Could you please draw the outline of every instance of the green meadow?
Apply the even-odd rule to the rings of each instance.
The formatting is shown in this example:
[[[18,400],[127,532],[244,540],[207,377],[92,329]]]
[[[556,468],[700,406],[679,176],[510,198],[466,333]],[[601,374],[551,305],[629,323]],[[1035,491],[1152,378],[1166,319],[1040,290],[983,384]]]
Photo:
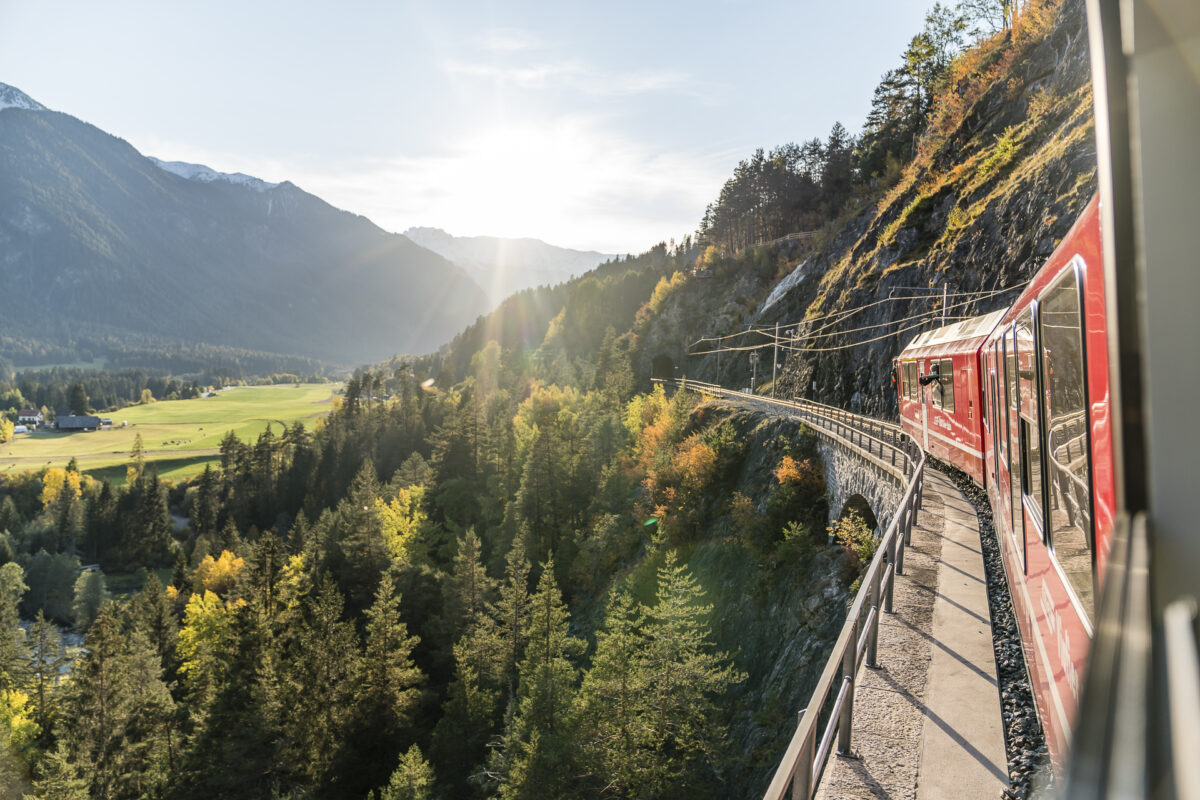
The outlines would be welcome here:
[[[113,426],[93,432],[60,433],[50,430],[16,435],[13,440],[0,446],[0,471],[36,470],[48,466],[64,466],[74,457],[82,471],[122,483],[136,434],[141,434],[146,461],[155,465],[161,477],[179,479],[199,473],[207,463],[218,461],[220,440],[231,430],[243,441],[252,442],[269,426],[277,436],[298,421],[311,429],[316,420],[328,413],[337,384],[313,384],[241,387],[220,391],[215,397],[157,402],[96,414],[113,420]]]

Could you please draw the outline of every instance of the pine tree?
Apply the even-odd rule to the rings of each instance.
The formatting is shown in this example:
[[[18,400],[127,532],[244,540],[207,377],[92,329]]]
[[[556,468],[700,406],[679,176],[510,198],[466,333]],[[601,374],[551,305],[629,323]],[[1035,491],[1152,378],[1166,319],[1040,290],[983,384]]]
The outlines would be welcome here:
[[[61,732],[73,762],[83,766],[93,798],[137,797],[143,793],[151,796],[166,782],[173,757],[169,724],[173,705],[167,687],[162,683],[159,656],[147,641],[136,635],[125,638],[111,604],[102,607],[85,640],[84,655],[73,664],[71,682],[64,706],[65,715],[73,721]]]
[[[88,781],[81,777],[78,769],[71,761],[64,745],[61,741],[57,747],[46,754],[39,769],[39,774],[33,784],[35,792],[32,796],[26,795],[27,799],[31,797],[37,800],[89,800]]]
[[[530,611],[530,600],[528,583],[530,569],[527,553],[525,531],[520,531],[515,538],[506,559],[505,575],[494,610],[494,616],[497,621],[499,638],[502,649],[499,656],[501,678],[507,683],[510,695],[514,693],[516,682],[516,669],[526,645],[526,632]]]
[[[399,764],[393,773],[387,785],[379,796],[379,800],[433,800],[435,793],[435,776],[432,767],[423,757],[420,750],[415,744],[402,757]]]
[[[578,672],[574,662],[586,648],[585,642],[568,634],[569,615],[554,579],[553,559],[542,565],[542,574],[531,602],[531,612],[527,631],[528,643],[521,663],[517,710],[505,733],[502,752],[500,797],[506,799],[568,796],[573,786],[577,756],[569,712],[573,703]]]
[[[192,526],[197,534],[216,533],[219,508],[219,479],[209,462],[198,480],[196,493],[191,510],[191,518]]]
[[[179,626],[172,604],[157,574],[150,572],[142,589],[127,605],[131,629],[143,635],[158,652],[165,675],[173,679],[177,664],[177,649]]]
[[[18,605],[28,588],[24,579],[24,572],[18,564],[11,562],[0,566],[0,691],[15,689],[22,684],[26,665],[22,648],[23,633],[19,626],[19,610]]]
[[[354,694],[362,674],[358,637],[351,622],[342,620],[344,601],[334,584],[326,580],[306,610],[284,669],[281,703],[284,710],[282,737],[284,760],[295,766],[300,777],[320,794],[335,776],[333,768],[340,753],[354,709]]]
[[[34,718],[42,732],[43,744],[47,740],[54,726],[56,705],[53,693],[58,684],[62,668],[66,661],[58,628],[44,617],[40,609],[30,630],[28,640],[29,666],[34,703]]]
[[[412,653],[420,639],[409,635],[400,615],[401,599],[395,588],[394,578],[389,571],[380,583],[374,602],[366,611],[366,640],[361,675],[354,701],[354,712],[338,772],[347,777],[346,790],[360,795],[386,778],[387,772],[381,772],[382,767],[394,759],[399,749],[401,733],[411,725],[420,695],[419,688],[425,677],[412,661]]]
[[[696,581],[670,551],[658,573],[658,586],[655,606],[647,611],[644,659],[648,683],[649,723],[656,749],[657,762],[647,775],[654,797],[689,797],[690,787],[719,763],[721,733],[717,725],[716,699],[732,685],[745,679],[745,675],[732,667],[726,654],[714,651],[707,622],[713,606],[701,604],[702,593]]]
[[[599,783],[617,796],[645,796],[656,747],[648,717],[648,672],[645,663],[647,641],[644,610],[627,590],[612,594],[601,630],[597,634],[596,653],[581,686],[576,712],[589,773],[597,778]]]

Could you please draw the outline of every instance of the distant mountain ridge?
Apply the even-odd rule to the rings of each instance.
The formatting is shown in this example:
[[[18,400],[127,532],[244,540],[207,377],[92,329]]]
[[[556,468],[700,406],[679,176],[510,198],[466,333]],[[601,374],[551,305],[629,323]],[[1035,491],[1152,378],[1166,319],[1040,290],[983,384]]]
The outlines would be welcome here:
[[[5,337],[53,342],[84,341],[92,331],[119,336],[124,333],[311,357],[342,364],[367,363],[399,353],[426,352],[445,342],[489,307],[485,294],[460,267],[398,234],[385,232],[365,218],[339,209],[287,182],[272,184],[247,175],[220,173],[207,167],[147,158],[123,140],[64,113],[49,110],[16,88],[0,83],[0,326],[0,348]]]
[[[425,227],[411,227],[403,233],[411,240],[460,266],[487,292],[494,304],[517,291],[541,285],[552,285],[585,273],[615,256],[594,251],[582,251],[554,246],[534,238],[504,238],[484,236],[456,237],[439,228]]]

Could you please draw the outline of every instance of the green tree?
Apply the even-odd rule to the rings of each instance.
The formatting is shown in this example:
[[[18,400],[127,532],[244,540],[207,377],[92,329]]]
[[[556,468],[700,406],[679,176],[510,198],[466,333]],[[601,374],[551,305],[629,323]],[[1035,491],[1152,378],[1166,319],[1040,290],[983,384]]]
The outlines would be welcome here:
[[[67,662],[58,628],[39,611],[36,618],[30,628],[28,642],[30,682],[35,704],[34,715],[45,739],[54,726],[55,713],[54,690],[58,685],[62,668]]]
[[[397,767],[379,796],[379,800],[433,800],[435,793],[435,775],[432,767],[423,757],[420,750],[416,745],[412,745],[402,757]]]
[[[61,741],[56,748],[48,752],[43,759],[38,771],[38,776],[33,782],[34,792],[32,796],[26,794],[26,800],[90,800],[88,781],[81,776],[78,768],[73,764],[63,743]]]
[[[702,603],[702,593],[696,581],[671,551],[667,553],[659,572],[656,603],[646,614],[646,644],[644,656],[649,688],[646,697],[656,757],[654,766],[646,776],[654,797],[691,797],[691,787],[702,780],[707,771],[719,767],[721,760],[721,731],[719,727],[716,700],[733,684],[743,681],[746,676],[730,665],[728,655],[714,650],[708,623],[714,607]]]
[[[142,590],[132,598],[127,606],[131,629],[145,637],[158,653],[165,675],[172,679],[177,668],[177,648],[179,632],[179,624],[172,604],[157,574],[151,572],[148,576]]]
[[[25,659],[22,650],[23,634],[19,624],[20,617],[18,605],[28,588],[24,580],[23,571],[18,564],[10,562],[0,566],[0,691],[13,690],[21,684],[25,670]]]
[[[392,575],[389,571],[381,581],[373,604],[366,611],[366,640],[360,680],[357,687],[354,711],[345,742],[344,767],[338,770],[349,778],[352,791],[363,793],[386,777],[386,772],[380,773],[381,766],[392,761],[399,747],[401,732],[411,725],[418,703],[423,675],[413,662],[412,653],[420,639],[410,635],[400,616],[401,600]]]
[[[693,797],[712,791],[721,754],[716,700],[745,676],[733,669],[726,654],[714,651],[707,622],[713,606],[702,604],[698,584],[670,550],[659,571],[655,604],[647,609],[634,601],[628,591],[613,595],[597,640],[597,652],[581,686],[576,712],[587,770],[596,782],[621,797]]]
[[[112,605],[104,605],[87,634],[83,655],[74,663],[64,711],[73,722],[61,732],[73,762],[82,766],[93,798],[116,798],[152,796],[165,785],[173,757],[170,727],[173,705],[168,689],[162,682],[158,655],[144,638],[123,635]]]
[[[500,797],[506,799],[567,796],[573,790],[577,756],[570,715],[576,689],[577,668],[574,664],[586,647],[584,642],[568,633],[569,615],[555,581],[553,563],[552,558],[542,565],[542,574],[531,602],[531,611],[527,631],[528,643],[520,667],[520,680],[516,712],[505,733],[502,748]]]
[[[305,612],[282,676],[281,699],[284,714],[282,730],[282,754],[285,761],[295,766],[298,776],[319,793],[324,793],[329,783],[335,776],[334,767],[354,711],[354,695],[362,675],[362,667],[358,641],[353,624],[342,619],[344,601],[333,582],[325,581]]]
[[[72,413],[82,415],[88,414],[91,410],[89,403],[89,399],[82,383],[74,383],[70,386],[68,398],[68,403]]]
[[[645,796],[652,770],[655,745],[646,702],[649,676],[644,660],[647,640],[644,609],[633,598],[628,590],[611,595],[602,628],[597,633],[596,653],[580,689],[577,714],[588,771],[617,796]]]
[[[111,598],[107,590],[105,576],[101,570],[94,569],[80,573],[74,584],[74,597],[72,607],[72,615],[77,628],[86,631],[96,617],[102,605]]]

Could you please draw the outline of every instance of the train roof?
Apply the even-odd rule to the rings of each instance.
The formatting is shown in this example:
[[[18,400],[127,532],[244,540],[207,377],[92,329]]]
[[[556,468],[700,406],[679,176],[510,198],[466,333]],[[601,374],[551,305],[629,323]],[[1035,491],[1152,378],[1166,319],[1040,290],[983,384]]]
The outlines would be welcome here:
[[[915,358],[962,353],[976,353],[1007,312],[1007,307],[986,314],[959,321],[942,327],[920,333],[902,351],[899,358]]]

